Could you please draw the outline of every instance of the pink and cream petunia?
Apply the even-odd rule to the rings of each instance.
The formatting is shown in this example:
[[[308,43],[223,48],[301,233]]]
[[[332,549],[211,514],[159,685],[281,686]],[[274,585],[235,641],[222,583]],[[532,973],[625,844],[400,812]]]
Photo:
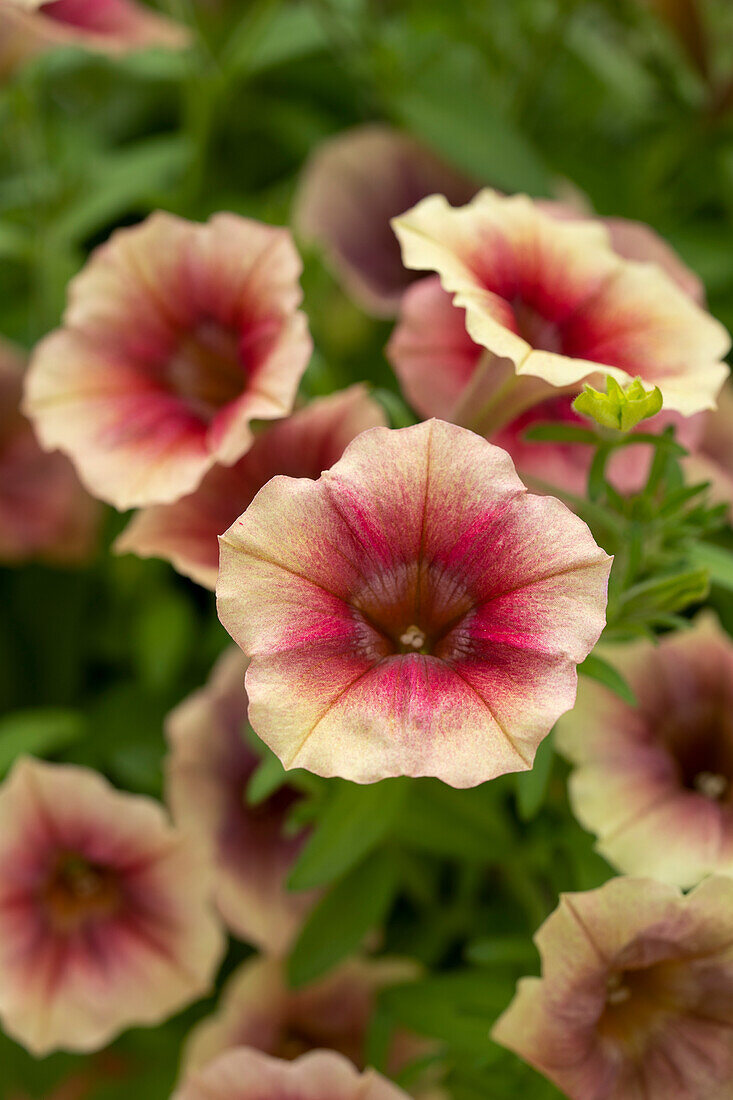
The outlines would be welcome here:
[[[442,195],[430,196],[392,222],[401,244],[404,263],[411,269],[437,272],[457,307],[464,308],[468,333],[487,353],[483,370],[490,376],[498,359],[507,360],[520,382],[528,377],[564,390],[608,374],[624,385],[637,376],[661,389],[666,409],[689,415],[712,407],[729,371],[722,360],[731,343],[726,330],[695,303],[659,266],[623,259],[613,251],[606,228],[590,221],[559,220],[524,196],[505,197],[485,189],[463,208],[453,209]],[[475,409],[472,426],[485,433],[494,427],[495,392]]]
[[[408,210],[423,197],[436,192],[445,193],[451,202],[466,203],[477,190],[476,185],[450,167],[412,137],[388,126],[369,124],[342,133],[320,145],[306,166],[295,202],[295,227],[303,238],[317,243],[353,298],[367,310],[380,316],[394,315],[404,290],[416,277],[402,265],[399,246],[390,226],[391,218]]]
[[[218,596],[220,619],[251,661],[246,677],[251,725],[286,765],[366,783],[397,775],[434,775],[457,787],[472,786],[507,772],[530,768],[539,742],[576,699],[576,665],[590,652],[603,627],[610,559],[595,543],[586,526],[557,500],[528,495],[507,454],[467,430],[439,421],[398,430],[375,428],[361,434],[319,481],[275,477],[260,491],[244,514],[222,538]]]
[[[193,1072],[175,1093],[171,1100],[407,1100],[406,1094],[385,1078],[371,1070],[361,1073],[343,1057],[331,1051],[313,1051],[291,1062],[283,1061],[247,1047],[240,1047],[226,1052],[202,1070]]]
[[[194,490],[213,464],[233,465],[253,444],[252,421],[288,415],[312,349],[305,316],[299,311],[301,263],[289,232],[224,212],[199,225],[160,211],[133,228],[118,229],[71,282],[63,327],[46,337],[35,350],[27,381],[25,407],[44,446],[67,452],[90,491],[120,508],[173,501]]]
[[[525,430],[538,423],[553,422],[563,424],[588,425],[572,408],[577,389],[559,393],[552,385],[528,376],[515,381],[514,369],[507,360],[495,362],[485,371],[485,351],[471,339],[466,329],[465,311],[454,305],[437,276],[429,276],[410,287],[403,297],[399,321],[386,350],[407,400],[421,416],[435,416],[468,426],[474,420],[477,404],[491,404],[494,427],[490,434],[491,441],[509,452],[521,476],[531,480],[534,485],[554,486],[579,496],[585,493],[592,456],[592,449],[574,444],[528,442],[524,437]],[[621,449],[610,459],[608,475],[620,492],[638,491],[646,480],[654,451],[646,444]],[[639,431],[657,431],[673,423],[680,443],[695,448],[704,429],[705,416],[718,417],[718,412],[690,417],[664,411],[640,425]]]
[[[410,960],[351,958],[326,977],[303,989],[289,989],[283,963],[275,957],[260,957],[245,962],[229,980],[216,1013],[196,1026],[187,1041],[183,1059],[183,1074],[202,1068],[224,1051],[237,1046],[249,1046],[289,1061],[312,1049],[321,1048],[337,1051],[361,1069],[365,1067],[367,1035],[380,990],[394,983],[410,981],[416,977],[418,966]],[[389,1056],[389,1069],[395,1072],[425,1053],[430,1045],[402,1032],[395,1034]]]
[[[170,749],[166,762],[166,797],[176,823],[204,844],[214,871],[214,897],[223,919],[236,935],[268,951],[280,953],[286,950],[314,899],[311,893],[290,893],[286,887],[286,878],[302,846],[303,836],[285,836],[284,825],[298,795],[286,785],[257,806],[247,804],[246,787],[260,760],[246,739],[247,695],[243,684],[247,661],[234,645],[218,660],[207,685],[187,698],[167,717],[166,728]]]
[[[522,979],[513,1002],[494,1027],[493,1037],[551,1079],[572,1100],[709,1100],[733,1080],[733,880],[726,877],[710,877],[685,896],[676,888],[650,879],[621,877],[591,892],[564,894],[557,909],[540,928],[535,938],[542,960],[542,977]]]
[[[38,558],[61,564],[81,562],[88,558],[94,548],[98,527],[99,507],[81,486],[72,466],[66,457],[58,453],[48,454],[40,448],[30,424],[20,411],[23,383],[23,356],[8,344],[0,341],[0,561],[13,563]]]
[[[625,674],[638,699],[638,707],[627,704],[602,685],[587,680],[580,686],[576,708],[562,719],[556,731],[558,748],[577,766],[570,779],[570,802],[579,821],[598,837],[598,851],[615,866],[626,873],[647,875],[686,887],[715,871],[733,875],[733,643],[711,615],[703,615],[689,631],[667,634],[657,645],[644,641],[608,652],[609,659]]]
[[[209,990],[223,947],[221,929],[209,906],[207,869],[194,843],[169,824],[161,807],[150,799],[117,792],[100,775],[80,767],[49,764],[23,757],[0,789],[0,1018],[6,1032],[38,1056],[59,1048],[89,1052],[102,1046],[126,1027],[160,1022]]]
[[[0,73],[13,68],[35,54],[66,46],[78,46],[98,53],[120,54],[150,47],[180,49],[190,42],[190,33],[186,27],[159,14],[135,0],[49,0],[38,2],[22,0],[0,0]]]
[[[218,536],[224,533],[246,508],[262,486],[275,474],[314,478],[338,460],[347,444],[364,429],[385,424],[385,418],[380,406],[369,397],[364,386],[357,385],[341,393],[318,399],[288,418],[276,422],[259,433],[247,454],[231,467],[217,466],[208,472],[197,490],[173,504],[155,506],[139,511],[116,542],[116,551],[166,558],[182,573],[211,589],[215,588],[219,561]]]
[[[709,481],[712,499],[733,504],[733,387],[726,385],[719,395],[716,410],[707,414],[703,421],[700,434],[691,454],[682,460],[687,480],[690,484]]]

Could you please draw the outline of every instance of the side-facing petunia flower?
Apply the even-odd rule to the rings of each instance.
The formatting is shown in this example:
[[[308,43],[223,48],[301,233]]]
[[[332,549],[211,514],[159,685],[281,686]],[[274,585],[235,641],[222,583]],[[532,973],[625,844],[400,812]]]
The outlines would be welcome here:
[[[436,192],[446,194],[452,203],[466,203],[475,193],[478,186],[445,163],[412,137],[388,126],[369,124],[342,133],[319,146],[304,169],[295,203],[294,225],[303,238],[317,243],[353,298],[367,310],[380,316],[393,316],[403,292],[416,276],[402,264],[399,246],[390,226],[390,219],[414,206],[421,198]]]
[[[208,990],[223,949],[223,933],[209,906],[206,866],[193,842],[169,824],[161,807],[150,799],[115,791],[99,774],[76,766],[53,765],[23,757],[0,789],[0,1018],[6,1032],[38,1056],[57,1048],[84,1051],[98,1049],[127,1026],[160,1022]]]
[[[247,701],[244,679],[247,662],[234,645],[218,660],[207,684],[187,698],[169,715],[165,726],[170,749],[166,762],[166,797],[176,824],[204,844],[215,872],[214,896],[221,915],[234,934],[268,951],[279,953],[285,951],[314,899],[312,893],[291,893],[286,888],[286,878],[302,846],[303,838],[284,835],[285,821],[298,795],[287,785],[255,807],[246,801],[246,787],[260,760],[246,739]]]
[[[99,507],[81,486],[70,462],[58,452],[49,454],[40,448],[30,424],[20,411],[23,383],[23,356],[10,345],[0,340],[0,560],[14,563],[35,557],[58,563],[73,563],[85,560],[93,550],[98,529]]]
[[[412,269],[437,272],[456,305],[466,310],[466,327],[473,340],[490,353],[484,367],[488,374],[495,368],[495,358],[508,360],[520,381],[528,376],[561,389],[608,374],[624,385],[638,375],[648,385],[659,385],[667,409],[688,415],[712,407],[729,371],[721,360],[731,344],[726,330],[692,301],[659,266],[622,259],[611,247],[607,231],[598,223],[557,220],[525,196],[504,197],[486,189],[461,209],[451,208],[443,196],[432,195],[392,222],[401,244],[405,264]],[[473,426],[484,433],[493,427],[493,394],[484,407],[476,408]]]
[[[407,1100],[406,1093],[371,1069],[361,1074],[343,1057],[331,1051],[316,1051],[306,1054],[292,1062],[282,1061],[246,1047],[240,1047],[223,1054],[200,1071],[194,1071],[174,1094],[172,1100],[278,1100],[389,1100]]]
[[[580,822],[598,836],[598,850],[616,867],[629,874],[646,874],[680,886],[690,886],[712,871],[733,873],[733,643],[711,615],[703,615],[689,631],[667,635],[657,645],[644,641],[610,651],[609,658],[626,676],[638,699],[638,706],[629,705],[598,683],[587,681],[580,686],[576,707],[557,726],[557,746],[577,766],[570,780],[570,801]]]
[[[406,959],[354,957],[346,961],[326,977],[303,989],[289,989],[283,962],[273,957],[260,957],[245,962],[227,982],[217,1012],[196,1026],[187,1041],[183,1057],[183,1075],[205,1066],[225,1050],[239,1046],[249,1046],[290,1061],[312,1049],[322,1048],[337,1051],[361,1069],[365,1068],[367,1035],[379,991],[392,984],[413,980],[419,971],[416,963]],[[430,1049],[430,1044],[404,1032],[394,1035],[389,1055],[389,1070],[395,1073]]]
[[[197,490],[173,504],[154,506],[140,511],[132,520],[114,546],[118,552],[133,552],[143,557],[154,556],[168,559],[182,573],[211,589],[215,588],[219,559],[218,538],[247,507],[259,489],[275,474],[315,478],[339,458],[347,444],[364,429],[385,424],[384,412],[360,384],[340,393],[318,399],[288,418],[276,422],[259,433],[247,454],[231,467],[216,466],[208,472]]]
[[[402,298],[400,319],[386,349],[406,398],[421,416],[435,416],[466,425],[474,420],[477,403],[491,404],[495,428],[490,434],[490,440],[510,453],[521,476],[580,495],[585,492],[593,451],[576,444],[528,442],[523,433],[535,423],[548,422],[588,425],[572,406],[577,389],[562,393],[549,384],[528,376],[513,381],[514,369],[507,360],[493,362],[489,371],[484,369],[487,352],[472,340],[466,329],[465,311],[454,304],[436,276],[429,276],[410,287]],[[645,484],[653,454],[653,448],[643,444],[618,451],[609,464],[608,475],[619,492],[635,492]],[[717,417],[718,412],[687,417],[664,411],[640,425],[639,431],[657,431],[673,423],[680,442],[695,449],[702,434],[706,416]]]
[[[118,54],[150,47],[173,49],[185,47],[191,39],[186,27],[157,13],[135,0],[49,0],[38,2],[26,2],[22,0],[0,0],[0,73],[13,68],[35,54],[66,46],[78,46],[95,52]]]
[[[719,395],[716,410],[705,415],[699,438],[691,454],[681,461],[688,481],[692,484],[708,480],[711,485],[711,496],[717,501],[733,502],[733,387],[726,385]]]
[[[563,895],[558,907],[534,936],[542,959],[542,977],[521,980],[513,1003],[494,1025],[493,1039],[512,1050],[557,1084],[573,1100],[707,1100],[733,1080],[733,879],[712,876],[685,897],[674,887],[644,878],[614,878],[597,890]]]
[[[169,502],[191,492],[215,463],[233,465],[253,444],[252,421],[288,415],[312,349],[305,316],[299,311],[301,263],[288,231],[222,212],[201,225],[158,211],[136,227],[117,230],[72,281],[63,326],[38,344],[28,374],[25,405],[43,445],[68,452],[89,490],[120,508]]]
[[[361,434],[318,481],[275,477],[260,491],[242,517],[222,536],[218,597],[220,619],[251,661],[246,677],[252,726],[288,768],[301,766],[324,776],[338,775],[364,783],[395,775],[434,775],[458,787],[472,786],[506,772],[530,768],[538,743],[576,698],[576,664],[590,652],[603,626],[610,559],[595,544],[586,526],[557,500],[527,495],[508,455],[467,430],[438,420],[402,430],[375,428]]]

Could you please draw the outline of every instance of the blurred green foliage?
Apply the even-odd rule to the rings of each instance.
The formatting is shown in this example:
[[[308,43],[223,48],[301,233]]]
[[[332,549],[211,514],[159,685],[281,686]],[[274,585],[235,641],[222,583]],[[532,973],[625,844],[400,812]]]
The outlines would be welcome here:
[[[733,328],[733,9],[727,0],[700,0],[708,38],[705,56],[641,0],[170,0],[169,13],[194,27],[197,46],[187,54],[146,53],[110,62],[72,49],[37,58],[0,87],[0,333],[28,347],[59,321],[68,281],[95,244],[159,206],[199,220],[222,208],[286,225],[301,165],[320,140],[354,124],[381,119],[403,126],[480,181],[541,196],[582,191],[598,212],[646,220],[667,237],[705,281],[712,311]],[[297,888],[326,882],[327,893],[294,949],[290,976],[297,982],[313,977],[357,946],[375,921],[390,913],[382,947],[415,956],[427,967],[425,980],[387,992],[373,1025],[375,1061],[387,1030],[398,1021],[440,1040],[457,1100],[546,1100],[558,1092],[488,1038],[490,1023],[509,1001],[517,976],[538,969],[530,936],[564,889],[593,888],[611,873],[566,809],[564,767],[547,742],[533,773],[460,792],[428,779],[355,794],[349,783],[311,783],[299,812],[320,822],[292,875]],[[226,641],[210,596],[160,563],[114,557],[108,548],[124,521],[109,511],[97,561],[83,573],[36,566],[0,571],[0,772],[20,749],[97,768],[125,788],[160,796],[164,715],[203,680]],[[50,1098],[56,1084],[78,1068],[102,1074],[89,1100],[168,1100],[182,1038],[211,1000],[154,1031],[133,1031],[115,1043],[110,1060],[57,1055],[38,1063],[0,1037],[1,1088],[9,1100]],[[303,385],[309,397],[367,378],[397,425],[405,415],[383,349],[390,328],[363,315],[342,293],[315,254],[308,254],[303,286],[317,349]],[[708,546],[698,564],[713,571],[715,601],[730,625],[733,619],[729,557]],[[256,801],[283,778],[270,764],[250,796]],[[247,952],[235,944],[224,972]],[[613,679],[597,662],[587,674]]]

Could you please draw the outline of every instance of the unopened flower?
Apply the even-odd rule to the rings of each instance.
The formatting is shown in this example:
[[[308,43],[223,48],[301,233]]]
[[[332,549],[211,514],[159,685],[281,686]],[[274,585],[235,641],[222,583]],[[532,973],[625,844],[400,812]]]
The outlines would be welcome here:
[[[239,1047],[225,1053],[200,1071],[194,1071],[176,1092],[172,1100],[274,1100],[369,1100],[407,1100],[405,1093],[376,1072],[370,1070],[361,1075],[345,1058],[331,1051],[313,1051],[292,1062],[281,1061],[259,1051]]]
[[[395,312],[404,289],[416,278],[402,263],[399,246],[390,225],[391,218],[409,209],[423,197],[436,192],[446,194],[451,202],[466,203],[476,191],[476,185],[447,165],[412,137],[384,125],[364,125],[336,136],[319,147],[307,165],[296,200],[295,225],[304,238],[317,242],[355,300],[372,313],[388,316]]]
[[[37,53],[66,46],[76,46],[102,53],[117,54],[149,47],[182,48],[188,44],[190,36],[186,27],[153,11],[145,5],[134,0],[48,0],[37,2],[22,0],[0,0],[0,72],[11,68]]]
[[[169,826],[161,807],[149,799],[117,792],[97,773],[73,766],[50,765],[24,757],[15,766],[0,790],[0,1016],[6,1032],[38,1056],[57,1048],[86,1051],[98,1049],[127,1026],[158,1023],[208,990],[223,947],[219,925],[209,910],[207,874],[192,840]]]
[[[90,490],[120,508],[172,501],[193,490],[213,464],[233,465],[253,443],[251,420],[279,418],[289,412],[312,348],[304,315],[298,311],[300,262],[289,232],[230,214],[216,214],[205,226],[158,212],[136,227],[116,231],[72,282],[63,327],[44,339],[35,351],[28,377],[25,405],[43,445],[67,451]]]
[[[543,924],[535,938],[542,960],[542,978],[523,978],[513,1002],[494,1027],[493,1039],[514,1051],[558,1085],[573,1100],[707,1100],[733,1078],[733,879],[713,876],[685,897],[674,887],[643,878],[615,878],[592,892],[564,894],[557,909]]]
[[[184,1074],[203,1067],[225,1050],[238,1046],[250,1046],[284,1059],[293,1059],[315,1048],[334,1050],[348,1058],[360,1069],[365,1067],[367,1034],[379,991],[392,984],[415,979],[417,965],[409,960],[350,958],[322,980],[301,989],[289,989],[282,961],[272,957],[260,957],[245,962],[229,980],[216,1013],[195,1027],[186,1045],[183,1063]],[[399,1033],[394,1037],[389,1060],[390,1069],[397,1071],[409,1061],[425,1053],[426,1044],[405,1033]]]
[[[31,426],[20,410],[23,381],[23,358],[10,346],[0,341],[0,561],[15,562],[37,557],[60,563],[83,561],[93,549],[97,532],[99,508],[81,486],[73,468],[66,457],[58,453],[48,454],[40,448]]]
[[[274,477],[222,538],[218,595],[221,620],[251,661],[246,678],[253,728],[286,765],[367,783],[392,775],[434,775],[458,787],[475,785],[503,773],[530,768],[537,745],[576,696],[576,666],[593,647],[603,626],[610,558],[596,546],[586,526],[557,500],[527,495],[507,454],[466,430],[437,420],[400,430],[374,428],[358,436],[339,461],[316,482]]]
[[[649,642],[633,643],[609,654],[611,660],[626,676],[638,700],[637,707],[625,702],[600,684],[586,680],[580,686],[576,708],[562,719],[557,730],[557,745],[577,766],[570,780],[571,805],[582,824],[598,836],[598,850],[617,868],[630,874],[644,874],[687,887],[714,870],[733,874],[733,643],[711,616],[702,616],[691,630],[667,635],[656,645]]]
[[[187,698],[168,717],[166,727],[171,750],[166,762],[166,794],[175,822],[205,845],[215,873],[214,894],[222,918],[236,935],[268,951],[284,952],[314,899],[312,893],[291,893],[286,888],[286,878],[302,846],[303,837],[284,836],[285,821],[297,797],[292,788],[285,786],[257,806],[247,804],[246,787],[260,760],[246,740],[247,706],[244,678],[247,661],[233,645],[218,661],[206,686]]]
[[[438,194],[423,200],[412,210],[392,221],[408,268],[436,271],[456,305],[466,310],[466,326],[472,339],[491,354],[484,369],[491,373],[495,357],[508,360],[519,378],[536,377],[561,389],[610,374],[624,386],[639,376],[646,386],[659,385],[666,408],[688,415],[713,406],[729,370],[721,360],[731,344],[726,329],[696,305],[658,266],[621,259],[612,249],[605,228],[588,221],[559,221],[524,196],[505,197],[484,190],[466,206],[455,210]],[[474,425],[481,430],[491,408],[478,408]]]
[[[219,559],[218,538],[247,507],[259,489],[275,474],[316,478],[340,457],[346,445],[361,431],[384,423],[384,414],[362,386],[354,386],[344,392],[318,399],[286,419],[276,422],[259,433],[247,454],[231,467],[217,466],[208,472],[197,490],[173,504],[153,506],[138,513],[117,541],[116,548],[119,552],[131,551],[143,557],[155,556],[169,559],[179,571],[209,588],[215,588]]]

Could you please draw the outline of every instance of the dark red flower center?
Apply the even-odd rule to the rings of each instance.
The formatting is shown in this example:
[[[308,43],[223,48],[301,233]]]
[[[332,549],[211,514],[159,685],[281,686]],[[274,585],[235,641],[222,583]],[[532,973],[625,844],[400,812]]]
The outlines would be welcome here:
[[[692,711],[681,713],[679,709],[670,707],[669,712],[659,718],[658,733],[678,767],[681,784],[688,789],[720,803],[733,803],[733,715],[727,702],[706,695]]]
[[[241,395],[245,387],[248,369],[240,353],[240,338],[236,332],[213,321],[203,321],[193,330],[185,333],[164,367],[164,383],[166,388],[182,399],[201,420],[209,422],[220,409]]]
[[[691,990],[685,977],[687,969],[683,961],[674,960],[660,962],[644,968],[613,969],[607,977],[605,1005],[598,1024],[599,1034],[628,1049],[641,1053],[650,1035],[672,1017],[683,1013],[688,1006]]]
[[[42,901],[46,912],[52,924],[61,931],[71,931],[88,921],[108,916],[118,908],[120,901],[120,889],[116,873],[110,869],[96,865],[75,853],[61,853],[42,887]]]

